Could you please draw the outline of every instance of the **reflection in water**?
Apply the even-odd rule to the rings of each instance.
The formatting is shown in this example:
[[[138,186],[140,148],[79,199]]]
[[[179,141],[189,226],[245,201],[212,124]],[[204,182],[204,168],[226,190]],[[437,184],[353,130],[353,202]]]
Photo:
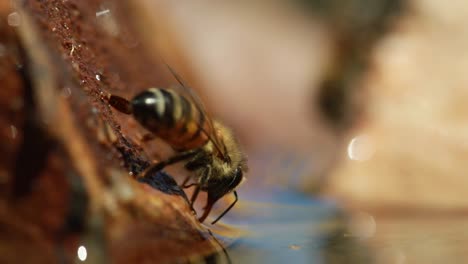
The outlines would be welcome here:
[[[289,249],[294,250],[300,250],[302,247],[301,246],[296,244],[293,244],[289,246]]]
[[[9,26],[16,27],[20,26],[21,22],[21,17],[19,13],[17,12],[11,12],[7,17],[7,22]]]
[[[71,93],[71,89],[68,87],[64,87],[61,92],[61,94],[65,99],[66,97],[66,99],[70,97],[72,92]],[[74,49],[74,46],[71,48]]]
[[[117,36],[121,33],[121,30],[113,14],[110,9],[107,5],[101,5],[100,9],[96,11],[96,16],[98,25],[107,33],[112,36],[116,37]]]
[[[18,131],[17,133],[17,129],[14,125],[10,125],[10,128],[11,138],[14,139],[16,138]]]
[[[230,246],[227,251],[233,263],[372,263],[372,258],[361,240],[350,234],[346,227],[347,217],[336,205],[330,202],[314,199],[300,194],[278,189],[266,192],[256,189],[254,193],[247,191],[241,193],[241,205],[237,208],[235,213],[226,216],[223,220],[233,228],[241,230],[243,235]],[[212,227],[215,232],[226,237],[226,235],[216,231],[220,227]],[[249,200],[253,197],[255,197],[255,201]],[[224,258],[220,256],[218,260]]]
[[[350,263],[375,263],[374,257],[373,255],[364,243],[352,236],[348,236],[344,235],[348,232],[344,225],[342,227],[328,233],[323,239],[324,244],[322,248],[321,254],[323,254],[323,259],[320,263],[329,263],[333,264]]]
[[[104,9],[106,10],[97,11],[96,13],[96,17],[99,17],[106,14],[110,13],[110,10],[108,9]]]
[[[361,161],[365,161],[371,159],[374,153],[374,145],[370,136],[366,135],[358,135],[352,139],[348,145],[348,150],[347,148],[349,158],[352,160]]]
[[[85,247],[81,245],[81,247],[80,245],[77,251],[77,256],[79,260],[84,261],[87,259],[87,251]]]

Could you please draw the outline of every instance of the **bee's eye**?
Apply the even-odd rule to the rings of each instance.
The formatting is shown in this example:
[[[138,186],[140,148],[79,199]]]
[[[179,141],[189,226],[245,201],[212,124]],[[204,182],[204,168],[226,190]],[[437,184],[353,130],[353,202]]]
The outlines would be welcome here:
[[[243,172],[241,168],[242,167],[238,167],[236,170],[236,177],[242,177],[243,176]]]
[[[243,178],[243,172],[241,168],[239,166],[233,173],[233,179],[230,185],[230,189],[233,189],[239,185]]]

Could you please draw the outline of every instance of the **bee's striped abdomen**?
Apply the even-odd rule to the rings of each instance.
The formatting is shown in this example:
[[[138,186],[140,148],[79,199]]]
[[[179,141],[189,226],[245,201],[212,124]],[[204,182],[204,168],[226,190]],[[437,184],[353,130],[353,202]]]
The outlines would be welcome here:
[[[150,131],[167,142],[173,147],[178,150],[184,150],[191,149],[203,146],[208,140],[207,134],[210,133],[205,115],[191,102],[188,99],[172,90],[164,89],[151,88],[134,97],[131,102],[133,114],[138,122]],[[201,130],[205,130],[205,133]]]

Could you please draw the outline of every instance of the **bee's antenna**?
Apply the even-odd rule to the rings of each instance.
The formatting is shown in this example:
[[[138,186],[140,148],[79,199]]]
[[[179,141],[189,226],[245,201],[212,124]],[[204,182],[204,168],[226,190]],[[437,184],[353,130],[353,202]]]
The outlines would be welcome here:
[[[181,76],[179,76],[175,70],[171,67],[161,55],[159,55],[159,56],[161,60],[171,73],[181,86],[185,87],[189,87],[188,86],[184,81]]]
[[[169,70],[174,77],[179,83],[180,85],[184,87],[188,87],[188,86],[181,77],[182,76],[179,76],[175,70],[163,59],[162,60],[163,62]]]
[[[162,56],[160,56],[160,57],[162,61],[177,81],[185,90],[194,102],[196,102],[195,106],[197,107],[199,111],[206,115],[206,111],[204,108],[203,104],[196,94],[194,93],[193,92],[185,82],[181,76],[166,62]],[[202,126],[201,128],[202,132],[209,138],[211,142],[213,142],[214,146],[223,158],[225,160],[229,162],[230,164],[230,158],[227,154],[226,156],[227,151],[226,147],[224,144],[224,149],[222,150],[218,141],[216,137],[214,137],[208,133]],[[214,127],[210,118],[209,120],[208,122],[214,131]]]
[[[235,200],[225,211],[212,222],[210,223],[213,225],[222,218],[225,214],[231,210],[233,206],[237,203],[238,199],[238,196],[236,191],[233,192],[235,196]]]

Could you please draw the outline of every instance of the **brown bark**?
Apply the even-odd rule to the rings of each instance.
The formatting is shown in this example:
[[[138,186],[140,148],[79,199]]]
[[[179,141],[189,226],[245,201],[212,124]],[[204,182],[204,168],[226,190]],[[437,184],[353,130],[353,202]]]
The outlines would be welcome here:
[[[0,64],[2,86],[0,100],[0,126],[3,139],[0,166],[1,201],[0,206],[0,262],[37,263],[70,262],[75,258],[78,245],[84,245],[88,250],[88,261],[99,263],[110,261],[120,263],[137,263],[148,261],[161,263],[183,261],[204,256],[219,250],[219,246],[199,223],[186,202],[185,195],[170,176],[162,173],[155,176],[152,186],[136,181],[133,176],[141,172],[153,162],[150,152],[157,152],[157,145],[142,146],[138,139],[143,132],[130,117],[114,112],[108,105],[104,97],[111,92],[128,97],[139,91],[155,85],[166,85],[173,82],[163,65],[151,59],[138,37],[131,20],[136,18],[128,15],[119,1],[28,1],[19,2],[17,8],[21,24],[16,27],[1,24],[0,41],[7,51]],[[11,10],[2,7],[2,21]],[[19,42],[14,32],[19,32]],[[111,11],[100,15],[102,10]]]

